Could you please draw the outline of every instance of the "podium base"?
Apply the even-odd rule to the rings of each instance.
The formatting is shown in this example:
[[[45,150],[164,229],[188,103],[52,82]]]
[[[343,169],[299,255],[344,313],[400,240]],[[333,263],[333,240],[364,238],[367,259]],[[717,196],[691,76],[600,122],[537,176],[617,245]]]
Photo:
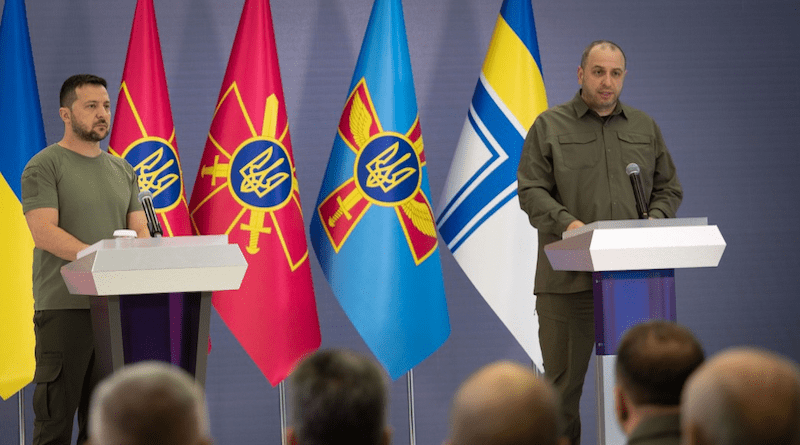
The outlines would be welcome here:
[[[151,294],[97,297],[93,297],[91,307],[97,357],[105,374],[109,374],[127,364],[147,360],[155,360],[169,362],[184,369],[195,377],[200,384],[204,385],[206,369],[210,318],[211,292],[186,292],[188,293]]]
[[[615,371],[616,355],[622,335],[629,328],[639,323],[652,319],[676,320],[674,269],[661,270],[593,272],[594,300],[595,306],[596,372],[596,389],[598,436],[598,445],[607,445],[625,443],[625,437],[618,424],[615,413],[613,390],[615,383]]]

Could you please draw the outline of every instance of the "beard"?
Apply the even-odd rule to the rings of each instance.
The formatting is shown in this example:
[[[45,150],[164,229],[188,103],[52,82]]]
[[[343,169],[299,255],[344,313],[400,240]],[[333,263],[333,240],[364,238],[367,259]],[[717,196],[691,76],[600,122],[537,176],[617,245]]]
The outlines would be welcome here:
[[[72,120],[72,129],[75,135],[80,139],[84,141],[91,142],[100,142],[108,136],[109,132],[110,131],[106,130],[102,133],[95,130],[94,131],[94,127],[87,129],[81,126],[74,120]]]
[[[619,99],[619,93],[611,91],[611,98],[602,98],[600,91],[592,91],[582,87],[581,92],[581,97],[589,108],[597,112],[604,111],[612,112],[616,105]]]

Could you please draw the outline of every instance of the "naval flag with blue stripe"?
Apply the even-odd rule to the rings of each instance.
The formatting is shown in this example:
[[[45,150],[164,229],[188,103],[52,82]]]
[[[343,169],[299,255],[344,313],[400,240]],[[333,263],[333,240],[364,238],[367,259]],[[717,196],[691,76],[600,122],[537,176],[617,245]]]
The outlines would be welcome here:
[[[426,165],[401,0],[375,0],[347,98],[338,126],[331,154],[310,226],[312,243],[323,271],[339,303],[368,346],[393,378],[398,378],[437,350],[449,336],[450,328],[443,283],[436,228],[432,211]]]
[[[525,136],[538,114],[547,108],[547,104],[532,8],[530,0],[504,0],[460,138],[446,183],[437,222],[441,236],[472,283],[541,370],[542,361],[538,338],[538,322],[534,315],[535,299],[532,293],[536,266],[537,234],[520,208],[518,200],[516,173]]]

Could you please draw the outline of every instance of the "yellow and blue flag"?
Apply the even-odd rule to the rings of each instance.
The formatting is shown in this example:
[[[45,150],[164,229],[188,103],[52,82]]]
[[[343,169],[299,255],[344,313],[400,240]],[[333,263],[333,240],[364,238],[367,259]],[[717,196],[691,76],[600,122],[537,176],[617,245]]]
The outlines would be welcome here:
[[[0,164],[0,244],[4,246],[0,258],[0,281],[2,288],[0,295],[0,397],[7,399],[17,392],[32,380],[35,368],[34,349],[32,277],[31,269],[34,244],[22,212],[20,179],[23,170],[29,159],[46,145],[24,0],[5,0],[0,27],[0,133],[5,138],[0,151],[3,160]]]
[[[546,97],[531,0],[504,0],[447,179],[442,199],[443,206],[437,219],[440,235],[472,283],[541,370],[542,362],[538,339],[538,324],[534,315],[535,298],[532,294],[537,254],[537,233],[519,207],[516,174],[525,136],[538,114],[547,108]]]
[[[449,336],[450,328],[443,283],[436,228],[432,211],[426,164],[401,0],[375,0],[311,223],[311,240],[322,269],[343,309],[368,346],[393,378],[398,378],[437,350]]]

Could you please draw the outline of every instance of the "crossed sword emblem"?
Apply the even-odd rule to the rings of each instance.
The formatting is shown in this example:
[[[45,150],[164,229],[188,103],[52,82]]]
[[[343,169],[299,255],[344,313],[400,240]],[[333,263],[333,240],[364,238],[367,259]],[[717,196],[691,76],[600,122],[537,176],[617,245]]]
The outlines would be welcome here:
[[[238,191],[245,193],[254,193],[261,198],[279,186],[290,177],[290,173],[284,172],[273,172],[287,161],[283,158],[274,161],[268,167],[264,168],[272,159],[274,151],[274,146],[270,146],[240,169],[239,173],[243,176],[243,180]],[[250,222],[239,225],[241,229],[250,232],[250,236],[246,251],[251,254],[257,254],[260,250],[258,243],[260,234],[272,234],[272,227],[265,227],[264,223],[267,211],[250,208]],[[212,175],[212,185],[214,185],[217,178],[227,177],[229,172],[229,164],[219,164],[219,155],[215,155],[214,165],[202,167],[200,176]]]
[[[393,163],[389,164],[396,155],[399,148],[399,142],[397,142],[386,149],[365,166],[369,172],[366,182],[366,187],[373,188],[380,188],[385,192],[392,190],[417,171],[412,167],[406,167],[395,171],[396,168],[408,159],[412,154],[406,153]],[[343,216],[348,220],[352,219],[351,211],[356,204],[362,199],[366,198],[364,194],[359,187],[356,187],[343,199],[337,196],[338,209],[328,220],[329,227],[335,227],[336,222]]]

